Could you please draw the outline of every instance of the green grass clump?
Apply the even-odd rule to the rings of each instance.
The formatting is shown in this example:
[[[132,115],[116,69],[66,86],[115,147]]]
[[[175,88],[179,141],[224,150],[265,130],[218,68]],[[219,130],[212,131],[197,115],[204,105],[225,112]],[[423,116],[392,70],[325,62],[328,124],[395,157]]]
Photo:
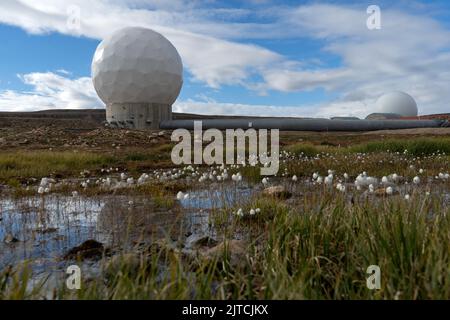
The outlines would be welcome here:
[[[404,299],[449,299],[450,270],[448,268],[450,261],[448,246],[449,234],[445,231],[450,227],[449,210],[444,208],[430,221],[428,212],[432,206],[430,202],[424,203],[419,198],[413,205],[404,201],[381,202],[377,205],[369,202],[354,206],[348,204],[341,198],[326,205],[308,209],[289,216],[281,216],[274,221],[264,259],[276,272],[265,270],[265,278],[270,284],[270,296],[285,299],[299,298],[318,299],[393,299],[397,297]],[[372,291],[367,289],[365,283],[367,276],[365,272],[369,265],[377,265],[381,267],[382,279],[382,290]]]
[[[0,154],[0,182],[14,181],[14,179],[25,177],[31,177],[38,178],[48,176],[53,173],[72,174],[78,175],[79,172],[86,169],[96,168],[102,166],[110,165],[113,161],[112,157],[105,155],[83,152],[73,152],[65,151],[61,152],[45,151],[32,151],[28,152],[22,151],[16,152],[5,152]]]
[[[157,161],[166,159],[170,159],[170,156],[173,146],[172,144],[160,144],[151,149],[147,151],[142,151],[142,149],[136,150],[131,150],[125,155],[124,160],[127,161]]]
[[[311,157],[315,156],[319,153],[321,152],[318,147],[315,147],[315,146],[311,144],[301,143],[296,143],[298,144],[293,144],[286,147],[283,149],[294,154],[299,155],[301,154],[305,156]]]
[[[406,151],[407,154],[415,156],[422,156],[440,153],[450,154],[450,138],[421,138],[419,139],[408,140],[406,139],[400,140],[392,139],[394,140],[374,141],[359,145],[349,148],[353,152],[368,153],[383,152],[396,152],[403,153]]]

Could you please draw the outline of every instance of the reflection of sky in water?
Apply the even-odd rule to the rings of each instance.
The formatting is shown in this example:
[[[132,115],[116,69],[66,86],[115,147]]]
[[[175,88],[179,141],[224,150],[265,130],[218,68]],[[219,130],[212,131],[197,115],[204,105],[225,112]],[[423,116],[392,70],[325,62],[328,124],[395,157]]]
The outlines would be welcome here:
[[[15,200],[5,199],[0,202],[0,240],[0,269],[9,264],[14,264],[18,261],[33,259],[34,268],[45,268],[56,263],[55,259],[60,257],[71,248],[90,238],[98,239],[97,228],[97,218],[104,205],[102,201],[91,199],[76,198],[50,195],[44,198],[38,197],[19,199]],[[21,241],[11,245],[4,243],[3,240],[9,233]]]
[[[186,240],[187,246],[191,242],[203,236],[209,236],[215,238],[217,233],[214,227],[211,223],[209,212],[214,209],[218,209],[226,207],[233,207],[239,204],[243,204],[250,199],[254,191],[255,190],[247,186],[241,186],[237,187],[233,184],[220,184],[216,186],[211,186],[211,189],[194,190],[189,192],[189,198],[181,200],[180,203],[187,213],[184,220],[186,224],[186,227],[190,234]]]
[[[249,199],[252,194],[252,188],[247,186],[243,187],[236,187],[232,185],[219,185],[222,186],[217,189],[213,186],[209,189],[203,190],[196,190],[189,192],[189,198],[181,200],[180,202],[183,207],[187,209],[214,209],[221,208],[229,206],[233,206],[237,203],[239,203]]]
[[[13,265],[26,260],[32,260],[33,270],[38,272],[47,271],[53,267],[59,268],[67,263],[59,260],[67,251],[88,239],[95,239],[104,243],[109,243],[112,239],[118,224],[123,223],[123,207],[128,211],[130,198],[144,205],[140,210],[151,216],[150,208],[145,205],[146,201],[124,196],[109,196],[93,198],[74,197],[55,195],[42,196],[14,199],[7,198],[0,200],[0,270],[9,265]],[[219,184],[206,190],[190,191],[188,199],[180,201],[183,210],[182,223],[186,231],[196,236],[209,235],[215,235],[209,216],[211,210],[230,206],[247,201],[251,197],[252,189],[246,186],[237,188],[234,184]],[[12,235],[20,241],[13,244],[6,244],[3,240],[8,235]],[[162,212],[161,225],[166,223],[164,218],[167,213]],[[155,224],[160,223],[151,218],[148,223]]]

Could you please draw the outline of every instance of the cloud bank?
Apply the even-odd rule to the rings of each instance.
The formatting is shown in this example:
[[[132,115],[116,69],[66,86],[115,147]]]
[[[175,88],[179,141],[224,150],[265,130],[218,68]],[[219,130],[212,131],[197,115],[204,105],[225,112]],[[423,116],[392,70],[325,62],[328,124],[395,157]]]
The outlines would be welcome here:
[[[47,109],[81,109],[104,108],[103,102],[98,98],[90,77],[85,77],[74,79],[69,79],[67,70],[59,70],[58,73],[47,72],[43,73],[32,73],[17,76],[25,83],[33,88],[28,92],[20,92],[9,90],[0,93],[0,111],[31,111]],[[205,96],[198,96],[197,100],[177,101],[173,107],[173,112],[219,115],[277,116],[320,117],[329,117],[339,115],[347,115],[360,116],[365,112],[366,106],[358,102],[342,104],[338,102],[310,106],[300,108],[296,106],[254,105],[243,104],[223,103],[218,102]]]
[[[33,88],[30,92],[20,92],[9,90],[0,93],[0,110],[5,111],[30,111],[46,109],[75,109],[96,108],[103,107],[103,104],[97,96],[90,77],[84,77],[76,79],[71,79],[66,77],[66,71],[60,70],[59,74],[50,72],[44,73],[32,73],[18,76],[23,82]]]

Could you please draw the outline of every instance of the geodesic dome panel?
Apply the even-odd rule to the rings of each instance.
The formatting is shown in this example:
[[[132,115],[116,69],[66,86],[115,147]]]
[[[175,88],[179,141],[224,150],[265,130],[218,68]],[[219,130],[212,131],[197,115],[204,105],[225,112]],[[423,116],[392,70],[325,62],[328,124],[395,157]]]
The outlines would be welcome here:
[[[130,27],[119,30],[101,42],[97,48],[93,58],[91,71],[94,86],[99,96],[106,104],[115,103],[156,103],[172,105],[178,96],[182,86],[183,80],[182,76],[183,70],[182,61],[175,47],[162,35],[149,29],[137,27]]]
[[[398,91],[385,94],[378,99],[376,103],[377,108],[377,112],[382,113],[388,113],[397,114],[406,117],[418,116],[418,110],[417,105],[414,99],[409,95],[403,92]]]

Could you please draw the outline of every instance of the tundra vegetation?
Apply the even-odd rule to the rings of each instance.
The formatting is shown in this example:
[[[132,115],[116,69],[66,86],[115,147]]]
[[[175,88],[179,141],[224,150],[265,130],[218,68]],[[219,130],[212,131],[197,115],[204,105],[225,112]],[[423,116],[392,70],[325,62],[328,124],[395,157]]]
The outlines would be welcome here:
[[[0,153],[0,181],[1,185],[0,234],[3,238],[0,247],[0,299],[310,299],[450,299],[450,138],[443,136],[389,138],[377,136],[352,135],[346,137],[330,134],[312,138],[282,133],[278,175],[269,177],[261,176],[259,167],[250,165],[173,165],[170,160],[171,145],[168,136],[147,149],[131,146],[109,151],[105,148],[91,149],[49,148],[10,148]],[[81,215],[93,223],[89,232],[80,231],[75,243],[63,239],[65,227],[52,222],[58,205],[69,203],[67,216]],[[57,262],[51,273],[40,270],[37,256],[16,254],[14,250],[25,252],[32,246],[46,246],[33,240],[36,234],[47,242],[71,244],[60,253],[41,253]],[[82,267],[80,290],[69,290],[66,285],[66,267],[75,264]],[[381,271],[381,289],[369,290],[366,285],[367,267],[378,264]],[[8,224],[12,221],[19,221],[17,229]],[[98,203],[103,203],[100,210],[93,209]]]

